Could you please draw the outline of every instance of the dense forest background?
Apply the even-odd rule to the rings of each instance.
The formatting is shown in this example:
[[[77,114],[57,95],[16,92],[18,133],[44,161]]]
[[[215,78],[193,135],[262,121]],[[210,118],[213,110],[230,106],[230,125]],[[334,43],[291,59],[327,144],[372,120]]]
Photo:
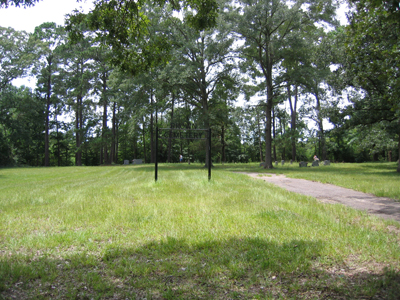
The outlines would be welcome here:
[[[400,151],[400,38],[400,12],[399,1],[360,0],[343,3],[332,1],[239,0],[235,1],[191,0],[184,2],[109,0],[96,0],[93,11],[87,14],[76,11],[70,14],[65,28],[53,23],[43,23],[31,34],[0,26],[0,166],[52,166],[121,164],[124,160],[143,159],[147,162],[155,162],[155,129],[176,127],[212,129],[212,162],[265,162],[265,168],[272,168],[272,162],[280,160],[310,160],[316,154],[323,160],[353,162],[398,160]],[[159,161],[178,162],[180,154],[192,161],[206,162],[206,140],[164,140],[159,147]],[[37,83],[35,89],[13,86],[13,79],[35,76]],[[350,8],[348,14],[349,25],[339,26],[336,12],[339,6],[346,4]],[[12,1],[0,0],[0,9],[7,9],[8,5],[31,6],[36,0]]]

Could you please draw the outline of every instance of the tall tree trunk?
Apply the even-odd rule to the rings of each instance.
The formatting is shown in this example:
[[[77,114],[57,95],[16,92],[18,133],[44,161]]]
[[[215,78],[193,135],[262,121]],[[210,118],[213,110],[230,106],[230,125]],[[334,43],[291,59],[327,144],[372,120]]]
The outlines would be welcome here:
[[[119,144],[119,123],[116,118],[115,125],[115,140],[116,144],[115,149],[115,160],[116,164],[118,162]],[[119,113],[119,106],[117,106],[118,113]]]
[[[138,133],[139,129],[136,123],[135,128],[135,134],[133,143],[134,149],[133,153],[134,155],[133,159],[138,159],[138,139],[136,133],[137,131]]]
[[[116,151],[115,146],[116,148],[116,142],[115,144],[116,138],[116,102],[113,102],[112,119],[112,134],[111,141],[110,158],[110,162],[111,164],[116,163],[116,159],[115,155]]]
[[[398,148],[398,163],[397,172],[399,172],[400,174],[400,117],[399,119],[399,133],[398,131],[399,135]]]
[[[174,111],[175,95],[176,94],[172,93],[172,99],[171,116],[171,126],[170,124],[171,129],[169,133],[168,146],[168,150],[167,148],[168,155],[167,159],[169,163],[172,163],[172,125],[174,122]]]
[[[273,108],[272,110],[272,127],[273,143],[273,155],[274,161],[277,161],[276,148],[276,142],[275,144],[276,136],[276,128],[275,123],[276,121],[275,116],[275,112]]]
[[[108,130],[107,123],[108,115],[107,117],[108,100],[106,95],[107,87],[107,76],[106,72],[102,72],[102,94],[103,106],[102,127],[102,143],[100,159],[100,164],[110,164],[110,160],[108,154],[108,149],[107,134]]]
[[[143,141],[143,145],[144,161],[146,162],[147,157],[146,148],[145,130],[145,121],[143,116],[143,127],[142,131]]]
[[[57,165],[60,166],[61,166],[61,157],[60,140],[61,140],[59,136],[59,126],[57,118],[57,113],[55,113],[56,132],[57,140]],[[57,111],[57,107],[55,107],[55,112]]]
[[[225,127],[226,126],[222,125],[221,137],[222,151],[221,150],[222,154],[222,163],[225,163],[226,161],[226,155],[225,151],[226,147],[225,140]]]
[[[205,119],[204,120],[204,129],[208,129],[210,128],[210,124],[208,112],[208,102],[207,98],[203,98],[203,115]],[[205,158],[206,156],[205,167],[207,167],[208,169],[209,163],[209,150],[208,152],[209,147],[211,147],[209,139],[207,135],[208,135],[208,133],[207,131],[206,138],[206,153]]]
[[[201,88],[200,86],[201,95],[202,109],[204,121],[204,129],[209,129],[211,124],[210,125],[209,110],[208,96],[207,89],[206,72],[204,55],[205,47],[205,40],[204,35],[201,39],[201,62],[200,66],[201,78]],[[205,157],[206,157],[205,167],[208,167],[210,158],[209,155],[209,148],[211,147],[210,142],[208,137],[207,136],[206,143],[206,153]],[[211,164],[212,166],[212,161]]]
[[[261,139],[261,132],[260,121],[259,112],[257,108],[256,107],[257,113],[257,117],[258,133],[259,148],[260,162],[264,161],[263,160],[263,155]]]
[[[66,161],[65,165],[68,166],[69,166],[69,163],[67,162],[71,161],[69,159],[68,147],[66,148],[65,159],[65,163]]]
[[[84,123],[83,116],[83,98],[81,95],[80,100],[80,106],[79,104],[80,110],[79,108],[80,120],[79,128],[80,136],[80,147],[82,147],[86,150],[84,146],[85,142],[83,130],[83,121]],[[80,167],[82,164],[82,155],[83,151],[79,151],[80,161]]]
[[[75,165],[77,166],[81,166],[82,164],[82,152],[81,145],[82,141],[81,136],[82,132],[81,131],[82,126],[81,125],[82,122],[81,117],[81,95],[77,95],[77,99],[75,115],[76,121],[75,119],[76,137],[75,135],[76,142],[76,146],[77,150],[75,156]]]
[[[295,161],[296,159],[296,135],[297,111],[298,91],[298,87],[296,84],[295,89],[294,102],[292,102],[291,95],[290,85],[288,82],[288,97],[290,106],[291,116],[291,138],[292,156],[292,160]]]
[[[286,133],[286,121],[285,117],[283,117],[279,119],[279,122],[281,130],[281,141],[282,147],[281,160],[285,160],[286,154],[286,144],[284,140],[284,137]]]
[[[272,69],[273,65],[272,62],[273,58],[273,54],[268,47],[267,51],[263,47],[259,47],[258,52],[259,50],[259,55],[260,61],[264,61],[266,63],[261,63],[261,67],[266,81],[267,96],[266,103],[266,119],[265,142],[266,151],[265,156],[265,161],[264,168],[269,169],[273,169],[272,160],[272,155],[271,151],[272,147],[272,140],[271,129],[272,123],[271,114],[273,106],[273,90]],[[270,40],[270,34],[265,34],[266,39]]]
[[[50,115],[51,95],[51,82],[52,62],[51,57],[48,57],[47,62],[48,60],[48,73],[47,84],[46,105],[46,110],[45,131],[45,159],[44,164],[46,167],[51,165],[50,164],[49,141],[49,123]]]
[[[46,102],[46,112],[45,131],[45,159],[44,164],[46,167],[50,165],[49,150],[49,121],[50,115],[49,117],[50,111],[50,97],[47,97]]]
[[[156,156],[158,153],[162,153],[162,145],[164,144],[160,143],[158,144],[157,153],[156,150],[155,144],[156,142],[156,136],[154,136],[154,146],[155,152],[154,157],[154,161],[155,163]],[[155,122],[154,126],[155,128],[154,131],[158,126],[158,106],[157,99],[155,99]],[[162,115],[161,118],[162,120]],[[158,155],[157,158],[159,157]]]
[[[265,148],[266,146],[265,155],[265,161],[264,168],[268,169],[272,169],[273,168],[272,163],[272,152],[271,154],[272,146],[271,126],[272,124],[271,116],[272,102],[272,90],[270,96],[269,94],[270,99],[269,101],[267,100],[266,110],[265,114],[266,118],[265,142]]]
[[[320,158],[322,158],[322,160],[326,160],[326,147],[324,131],[323,124],[323,119],[321,116],[321,109],[320,100],[318,94],[315,95],[316,99],[317,120],[319,131],[319,141],[320,145],[319,149],[320,153]]]
[[[150,162],[153,163],[155,162],[155,156],[154,137],[154,125],[153,106],[154,102],[153,100],[153,96],[152,91],[150,96],[151,100],[151,106],[150,104],[151,109],[150,126],[150,147],[151,155]]]
[[[79,92],[76,101],[76,146],[77,150],[75,156],[75,162],[76,166],[82,166],[82,154],[83,132],[83,92],[83,88],[82,83],[81,81],[79,88],[78,86]],[[81,80],[82,82],[83,78],[83,62],[81,58],[78,68],[77,72],[79,72]]]

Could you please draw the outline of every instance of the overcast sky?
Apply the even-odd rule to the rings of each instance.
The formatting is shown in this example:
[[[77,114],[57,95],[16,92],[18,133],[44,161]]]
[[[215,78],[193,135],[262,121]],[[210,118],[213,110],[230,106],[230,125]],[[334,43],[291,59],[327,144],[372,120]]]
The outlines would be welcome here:
[[[65,15],[71,12],[75,9],[79,9],[81,6],[87,13],[92,5],[92,0],[85,0],[81,2],[77,2],[76,0],[42,0],[32,7],[29,7],[25,9],[21,7],[17,8],[12,6],[0,9],[0,27],[11,27],[20,31],[24,30],[32,33],[37,25],[38,26],[45,22],[54,22],[58,25],[64,25]]]

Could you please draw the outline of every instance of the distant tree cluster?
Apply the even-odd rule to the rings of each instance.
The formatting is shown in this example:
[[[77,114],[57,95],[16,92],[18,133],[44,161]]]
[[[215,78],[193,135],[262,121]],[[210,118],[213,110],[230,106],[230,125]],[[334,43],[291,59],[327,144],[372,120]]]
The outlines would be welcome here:
[[[117,164],[126,159],[143,158],[147,163],[155,160],[155,126],[169,128],[174,124],[183,124],[191,128],[212,128],[212,161],[217,162],[240,162],[263,161],[266,168],[272,168],[274,160],[308,160],[317,155],[323,160],[357,162],[373,160],[398,160],[400,153],[400,103],[399,8],[398,1],[360,0],[347,3],[354,8],[348,16],[350,25],[340,27],[335,15],[338,3],[332,0],[272,1],[241,0],[237,1],[210,0],[160,1],[96,0],[91,13],[72,12],[65,28],[52,23],[43,23],[31,34],[0,26],[0,165],[52,166]],[[159,147],[159,161],[177,162],[181,153],[187,160],[203,162],[207,160],[208,140],[166,139]],[[36,89],[12,86],[13,80],[28,76],[36,78]],[[11,5],[28,7],[35,4],[35,0],[0,0],[0,7],[4,9]],[[256,105],[235,105],[239,100],[259,99]]]

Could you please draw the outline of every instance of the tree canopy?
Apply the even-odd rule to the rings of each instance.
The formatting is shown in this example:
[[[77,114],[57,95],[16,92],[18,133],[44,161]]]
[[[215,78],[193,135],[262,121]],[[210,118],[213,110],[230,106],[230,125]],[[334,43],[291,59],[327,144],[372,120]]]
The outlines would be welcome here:
[[[346,52],[348,56],[346,65],[348,84],[364,90],[366,94],[361,98],[356,98],[352,108],[353,122],[360,124],[371,124],[382,121],[398,121],[398,135],[400,131],[400,58],[399,54],[400,48],[399,44],[400,36],[400,10],[399,1],[384,1],[363,0],[359,1],[351,1],[355,9],[350,16],[350,24],[346,29]],[[400,172],[400,162],[397,170]],[[399,152],[400,150],[400,138],[399,140]]]
[[[0,28],[0,165],[91,165],[119,163],[127,159],[141,158],[148,162],[154,161],[155,155],[162,161],[175,162],[182,153],[186,160],[206,162],[207,141],[171,140],[160,145],[159,152],[155,154],[155,130],[157,126],[167,128],[179,123],[194,128],[210,127],[212,131],[212,163],[262,161],[265,168],[273,168],[276,160],[309,160],[315,155],[335,161],[397,160],[400,155],[399,10],[398,1],[353,0],[348,26],[338,26],[335,11],[339,4],[335,1],[310,0],[294,1],[279,0],[263,1],[245,0],[235,1],[213,0],[161,1],[95,0],[93,9],[87,14],[77,11],[70,13],[65,28],[49,22],[38,26],[32,34],[10,28]],[[36,84],[34,90],[13,86],[14,80],[25,76],[34,77]],[[0,1],[1,7],[14,6],[29,7],[39,1]]]
[[[0,8],[6,8],[12,5],[16,7],[21,7],[19,6],[25,7],[29,7],[34,5],[41,0],[0,0]]]

